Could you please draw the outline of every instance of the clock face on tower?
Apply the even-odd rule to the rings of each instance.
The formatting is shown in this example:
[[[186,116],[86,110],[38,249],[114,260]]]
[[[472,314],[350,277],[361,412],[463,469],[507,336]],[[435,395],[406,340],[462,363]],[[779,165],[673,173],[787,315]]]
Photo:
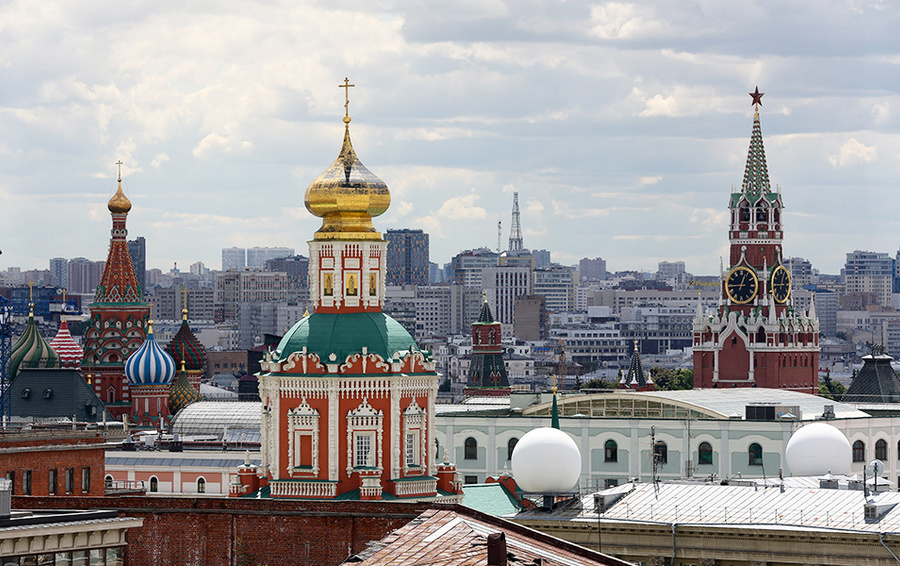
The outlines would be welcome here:
[[[777,303],[785,303],[790,296],[791,288],[791,281],[790,274],[784,266],[779,265],[773,272],[771,278],[771,292],[774,298]]]
[[[756,295],[758,288],[758,282],[756,274],[752,269],[742,266],[738,266],[731,270],[727,277],[725,286],[726,292],[731,301],[738,304],[745,304],[750,302]]]

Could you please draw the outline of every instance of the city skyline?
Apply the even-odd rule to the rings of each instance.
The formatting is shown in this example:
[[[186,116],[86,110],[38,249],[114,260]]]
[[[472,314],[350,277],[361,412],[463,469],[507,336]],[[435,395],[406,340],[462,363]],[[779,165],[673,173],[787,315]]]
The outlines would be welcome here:
[[[437,6],[371,5],[350,0],[336,5],[312,2],[249,8],[244,4],[132,7],[102,1],[87,7],[61,4],[11,5],[0,10],[9,25],[3,59],[7,88],[0,90],[0,122],[6,135],[0,146],[0,221],[4,226],[0,268],[47,269],[50,257],[104,257],[109,238],[106,202],[115,190],[115,161],[124,160],[124,189],[135,206],[129,217],[129,238],[146,237],[148,267],[188,266],[198,260],[215,269],[223,247],[283,246],[301,250],[318,224],[303,208],[304,188],[330,164],[340,144],[344,97],[337,85],[349,76],[351,129],[359,159],[390,186],[393,203],[375,227],[422,229],[430,235],[431,259],[442,264],[462,249],[497,246],[497,221],[502,220],[501,244],[508,242],[513,191],[519,191],[524,247],[553,250],[553,261],[573,265],[582,257],[604,257],[610,271],[655,268],[658,261],[684,261],[689,272],[714,275],[727,251],[727,196],[741,182],[753,120],[748,91],[766,91],[760,114],[771,180],[782,187],[785,205],[785,256],[808,258],[822,273],[838,273],[848,252],[858,249],[894,254],[898,244],[881,236],[899,232],[889,208],[882,205],[899,168],[897,52],[893,31],[900,10],[886,3],[825,3],[812,10],[795,3],[717,7],[686,3],[529,3],[514,10],[501,3],[448,3]]]

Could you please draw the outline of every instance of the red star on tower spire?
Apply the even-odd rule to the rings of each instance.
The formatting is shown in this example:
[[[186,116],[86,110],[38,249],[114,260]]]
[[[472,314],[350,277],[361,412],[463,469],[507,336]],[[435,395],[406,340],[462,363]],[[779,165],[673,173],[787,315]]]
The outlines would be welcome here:
[[[766,93],[760,93],[757,85],[754,92],[748,94],[752,97],[751,105],[762,105],[761,98]]]

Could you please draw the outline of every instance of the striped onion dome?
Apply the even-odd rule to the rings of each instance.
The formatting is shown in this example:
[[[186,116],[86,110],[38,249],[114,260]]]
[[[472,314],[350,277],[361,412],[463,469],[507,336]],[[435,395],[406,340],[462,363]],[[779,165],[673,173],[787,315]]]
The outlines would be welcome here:
[[[73,338],[67,326],[67,322],[63,320],[60,325],[59,331],[55,337],[49,344],[59,355],[62,368],[68,368],[77,369],[83,356],[83,350]]]
[[[178,365],[183,361],[188,371],[201,371],[206,364],[207,360],[206,350],[196,337],[189,327],[187,319],[187,310],[184,308],[182,324],[178,331],[166,347],[166,350],[173,358]]]
[[[178,377],[169,392],[168,401],[169,412],[173,415],[177,414],[179,410],[190,404],[201,400],[202,398],[199,392],[188,381],[185,369],[185,363],[182,359],[181,364],[181,370]]]
[[[134,386],[145,385],[166,385],[170,384],[175,374],[175,363],[173,359],[155,340],[152,329],[152,320],[148,324],[148,333],[147,338],[140,348],[133,353],[127,360],[125,366],[125,374],[130,385]]]
[[[15,377],[20,369],[27,368],[47,369],[48,368],[60,368],[60,355],[40,336],[32,311],[29,316],[25,331],[12,348],[9,360],[10,376]]]

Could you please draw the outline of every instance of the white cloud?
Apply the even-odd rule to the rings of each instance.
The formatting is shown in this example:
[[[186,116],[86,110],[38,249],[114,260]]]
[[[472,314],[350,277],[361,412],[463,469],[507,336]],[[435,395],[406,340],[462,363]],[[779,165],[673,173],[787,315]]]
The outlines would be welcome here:
[[[854,138],[850,138],[841,146],[837,154],[828,156],[829,161],[834,168],[843,167],[860,163],[872,163],[877,157],[877,146],[866,146]]]
[[[219,154],[231,153],[236,150],[247,150],[253,146],[249,141],[241,140],[235,136],[225,136],[215,133],[210,133],[205,137],[193,148],[192,152],[194,156],[200,159],[205,159],[213,156]]]
[[[689,218],[691,222],[700,226],[705,231],[723,231],[727,228],[729,220],[729,214],[726,209],[696,208],[690,213]]]
[[[609,209],[578,207],[574,210],[569,202],[562,202],[555,200],[551,201],[554,210],[554,214],[571,219],[595,217],[603,217],[609,215]]]
[[[435,214],[438,218],[458,220],[467,219],[483,219],[487,217],[486,209],[473,205],[479,198],[477,194],[472,192],[466,195],[452,197],[446,200]]]
[[[648,176],[639,178],[639,185],[644,186],[657,184],[662,180],[662,176]]]
[[[155,156],[151,162],[151,166],[158,169],[164,163],[170,161],[169,156],[165,153],[160,153]]]
[[[591,8],[591,14],[592,32],[600,38],[612,40],[623,39],[635,39],[644,38],[664,31],[666,27],[664,23],[655,17],[654,10],[650,4],[641,4],[622,2],[606,2]]]

